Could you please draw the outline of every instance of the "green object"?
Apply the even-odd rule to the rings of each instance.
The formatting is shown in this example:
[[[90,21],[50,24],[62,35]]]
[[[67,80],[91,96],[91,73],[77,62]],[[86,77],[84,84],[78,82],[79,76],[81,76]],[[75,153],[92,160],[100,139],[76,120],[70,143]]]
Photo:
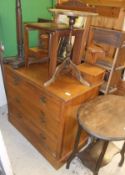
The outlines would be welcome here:
[[[17,50],[16,31],[16,15],[15,4],[16,6],[15,0],[0,0],[0,42],[1,40],[5,48],[4,57],[13,56],[17,54]],[[42,18],[49,19],[51,18],[51,14],[48,12],[48,8],[52,8],[52,0],[35,0],[37,1],[31,0],[21,0],[22,8],[22,12],[23,22],[36,22],[38,18]],[[33,34],[31,37],[31,44],[32,46],[35,45],[36,41],[36,34]]]

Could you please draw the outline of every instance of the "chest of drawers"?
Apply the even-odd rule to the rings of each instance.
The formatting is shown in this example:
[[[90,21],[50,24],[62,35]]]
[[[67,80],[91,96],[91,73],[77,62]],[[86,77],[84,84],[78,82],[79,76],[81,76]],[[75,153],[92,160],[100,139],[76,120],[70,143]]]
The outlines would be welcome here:
[[[6,89],[8,103],[9,115],[9,121],[30,141],[36,148],[55,168],[59,168],[66,160],[70,154],[73,146],[76,133],[77,129],[77,125],[76,116],[78,107],[84,102],[95,97],[98,93],[99,88],[103,78],[104,70],[95,68],[93,69],[93,73],[96,72],[96,75],[92,78],[98,79],[98,83],[93,85],[89,87],[81,85],[76,79],[68,75],[60,75],[54,83],[47,87],[43,87],[43,83],[48,79],[47,66],[46,64],[34,64],[27,68],[21,68],[17,70],[12,69],[9,65],[4,65],[4,73]],[[84,144],[87,136],[85,132],[82,135],[81,144]]]

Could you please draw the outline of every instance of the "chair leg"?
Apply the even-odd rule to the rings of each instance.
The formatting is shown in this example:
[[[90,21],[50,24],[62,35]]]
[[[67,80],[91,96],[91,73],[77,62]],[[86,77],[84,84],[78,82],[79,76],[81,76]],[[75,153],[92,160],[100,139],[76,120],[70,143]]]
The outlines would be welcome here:
[[[124,162],[124,158],[125,148],[125,141],[122,148],[122,149],[120,153],[121,155],[121,159],[119,163],[119,166],[122,166]]]
[[[94,173],[94,175],[98,175],[98,172],[101,166],[102,162],[103,159],[109,143],[109,141],[104,141],[103,147],[99,157],[97,161]]]
[[[76,155],[76,154],[78,151],[78,146],[80,138],[81,132],[82,129],[80,125],[78,127],[77,136],[76,137],[74,146],[73,151],[67,162],[66,169],[69,169],[70,164],[73,159]]]

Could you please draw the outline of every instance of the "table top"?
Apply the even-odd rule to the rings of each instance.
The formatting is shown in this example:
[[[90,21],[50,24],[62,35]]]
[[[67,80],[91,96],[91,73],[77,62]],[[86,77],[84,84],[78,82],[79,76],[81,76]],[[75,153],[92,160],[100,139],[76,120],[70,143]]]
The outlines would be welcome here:
[[[44,87],[44,83],[48,81],[48,63],[43,63],[41,64],[32,64],[28,67],[30,68],[21,67],[18,69],[14,69],[9,65],[5,65],[5,72],[8,71],[6,72],[10,71],[13,72],[21,77],[22,77],[34,85],[34,84],[40,88],[41,89],[45,89],[45,91],[66,102],[67,102],[74,99],[75,98],[80,96],[84,96],[85,93],[85,99],[91,93],[93,93],[92,97],[97,89],[97,85],[95,84],[94,84],[91,86],[85,86],[80,83],[75,77],[71,75],[71,73],[67,74],[69,73],[64,74],[63,71],[54,82],[50,85],[46,87]],[[88,64],[85,64],[85,66],[83,66],[84,70],[87,75],[89,74],[91,77],[91,75],[95,76],[95,77],[104,73],[104,70],[95,66],[91,66],[92,68],[91,70],[89,65],[88,67]],[[98,71],[99,73],[99,74],[97,73]]]
[[[82,11],[70,10],[64,9],[60,9],[54,8],[56,9],[52,8],[54,9],[49,9],[49,11],[55,14],[62,14],[63,15],[76,17],[81,16],[86,16],[84,17],[91,16],[96,16],[99,14],[97,13]]]
[[[62,33],[62,31],[66,32],[64,31],[68,32],[69,30],[69,25],[61,23],[49,22],[44,22],[46,23],[42,22],[42,23],[37,22],[35,23],[27,23],[26,22],[25,27],[28,27],[30,29],[42,30],[40,29],[47,31],[45,32],[61,31]],[[83,31],[83,30],[82,26],[81,28],[77,28],[75,26],[73,30],[74,32],[77,31],[75,32],[79,31]]]
[[[46,23],[42,22],[42,23],[37,22],[35,23],[29,23],[25,24],[25,26],[30,28],[37,29],[43,29],[51,31],[55,30],[53,31],[57,30],[61,30],[64,29],[62,30],[67,29],[65,30],[69,29],[69,26],[65,24],[59,24],[52,22],[44,22]]]
[[[110,95],[106,95],[102,96],[99,96],[93,100],[88,102],[80,107],[79,111],[78,112],[78,118],[79,122],[83,129],[89,133],[91,135],[101,139],[108,140],[116,141],[119,140],[125,140],[125,98],[124,96]]]

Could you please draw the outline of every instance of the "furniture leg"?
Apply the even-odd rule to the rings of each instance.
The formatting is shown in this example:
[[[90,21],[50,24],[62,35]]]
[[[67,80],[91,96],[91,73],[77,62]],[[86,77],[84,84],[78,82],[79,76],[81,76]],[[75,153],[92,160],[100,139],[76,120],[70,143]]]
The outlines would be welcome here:
[[[122,166],[124,162],[124,158],[125,148],[125,141],[122,148],[122,149],[120,153],[121,155],[121,159],[119,163],[119,166]]]
[[[25,63],[25,67],[28,67],[30,65],[28,64],[29,58],[28,52],[29,44],[29,37],[28,32],[29,28],[27,27],[25,27],[24,30],[24,48],[25,52],[24,50]]]
[[[82,40],[83,32],[85,31],[81,31],[75,34],[75,40],[73,50],[72,56],[72,60],[74,64],[80,64],[81,62],[81,57],[82,59],[84,48],[83,50]]]
[[[73,151],[67,162],[66,169],[69,169],[70,164],[73,159],[75,156],[78,150],[78,146],[79,142],[82,129],[80,125],[79,124],[77,134],[74,146]]]
[[[70,60],[70,57],[69,57],[63,61],[63,63],[56,67],[56,69],[51,79],[44,83],[44,86],[47,86],[54,82],[56,78],[63,69],[70,64],[71,67],[74,72],[75,77],[79,80],[81,84],[88,86],[91,86],[91,84],[82,78],[81,74],[74,63]]]
[[[51,35],[51,37],[49,45],[50,49],[49,47],[49,56],[50,60],[49,65],[49,78],[51,78],[54,73],[56,69],[57,61],[57,56],[58,46],[59,36],[59,32],[55,31],[57,32],[53,32]]]
[[[91,17],[89,16],[88,15],[85,26],[84,31],[78,33],[75,38],[75,42],[73,52],[73,56],[72,60],[75,64],[79,65],[77,64],[80,64],[83,56],[83,51],[84,53],[85,49],[87,41],[90,28],[91,21]]]
[[[117,47],[116,51],[112,65],[112,66],[108,80],[105,92],[105,94],[108,94],[109,92],[110,85],[113,75],[114,72],[116,67],[117,59],[119,52],[120,49],[118,48]]]
[[[103,147],[98,160],[97,161],[94,173],[94,175],[98,175],[98,172],[101,166],[102,161],[108,146],[109,142],[110,141],[104,141]]]

